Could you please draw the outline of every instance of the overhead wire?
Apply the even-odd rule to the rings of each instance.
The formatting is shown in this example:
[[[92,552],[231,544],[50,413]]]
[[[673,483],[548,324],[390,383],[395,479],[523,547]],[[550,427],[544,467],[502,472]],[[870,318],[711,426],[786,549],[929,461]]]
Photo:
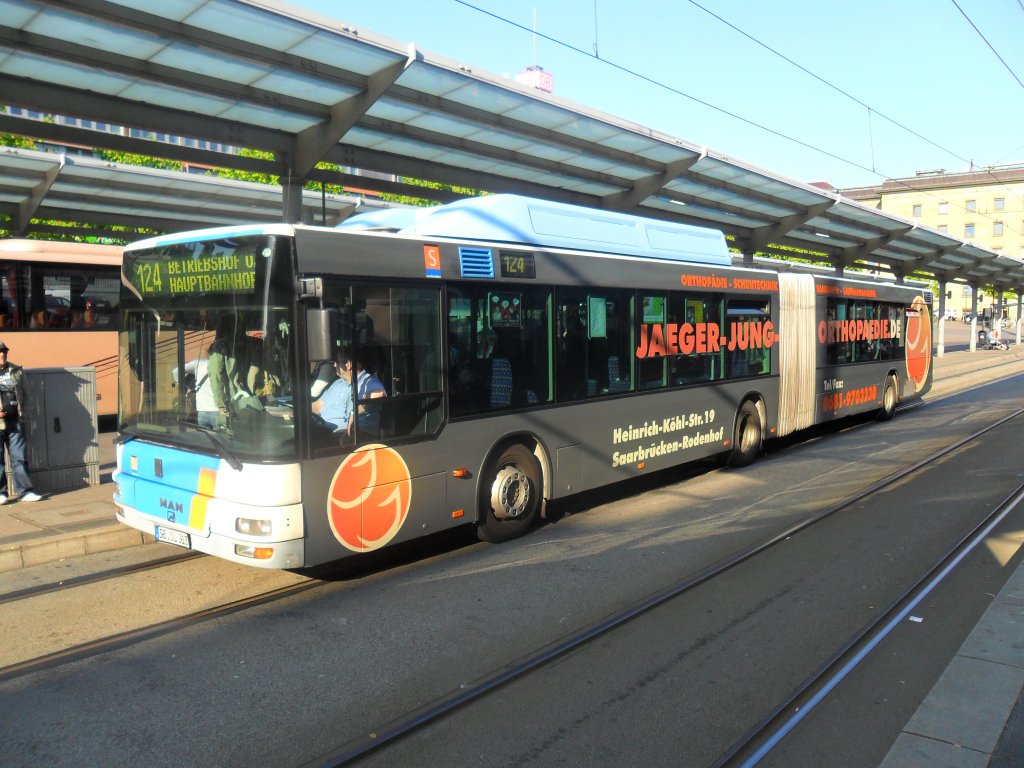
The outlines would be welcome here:
[[[883,176],[865,166],[772,128],[768,126],[706,101],[640,72],[601,57],[554,37],[529,28],[510,19],[475,5],[465,0],[453,0],[457,3],[503,23],[542,38],[558,46],[595,60],[607,66],[701,105],[719,113],[776,136],[862,170]]]
[[[822,148],[692,95],[655,78],[575,46],[565,41],[524,26],[506,17],[475,5],[467,0],[454,0],[460,5],[543,39],[555,45],[600,62],[607,66],[689,100],[714,111],[790,142],[886,180],[903,186],[941,201],[949,202],[939,196],[898,179],[887,175],[851,159]],[[699,5],[693,0],[689,0],[692,4],[723,22],[735,30],[841,94],[870,110],[867,104],[766,45]],[[915,136],[965,162],[969,161],[879,112],[873,110],[882,117]],[[987,214],[967,210],[965,206],[958,206],[962,210],[997,221]],[[1004,227],[1017,234],[1021,233],[1004,222]],[[994,176],[999,186],[1006,186]]]
[[[962,15],[1004,67],[1019,85],[1024,89],[1024,84],[1021,80],[976,25],[973,21],[955,0],[951,0],[952,3]]]
[[[874,153],[874,141],[871,116],[875,114],[899,128],[944,152],[968,164],[973,170],[973,161],[963,157],[953,150],[939,144],[891,117],[881,112],[847,91],[815,73],[784,54],[738,27],[694,0],[687,0],[695,7],[703,11],[739,34],[813,78],[863,107],[867,110],[872,160],[872,171],[878,175],[882,175],[875,170]],[[981,172],[992,178],[996,185],[1006,190],[1024,204],[1024,199],[1015,189],[999,179],[990,168],[985,167]],[[958,9],[988,45],[987,40],[957,4]],[[978,213],[957,205],[967,213]],[[989,48],[1003,61],[990,43]],[[999,220],[984,214],[980,214],[995,221]],[[1024,11],[1024,0],[1018,1]],[[1010,227],[1011,231],[1021,234],[1015,228]],[[956,0],[951,1],[956,5]]]
[[[800,64],[791,58],[746,32],[694,0],[688,0],[692,5],[706,13],[744,37],[795,67],[809,76],[861,106],[867,110],[936,148],[966,163],[971,162],[953,151],[937,143],[866,103],[854,95]]]

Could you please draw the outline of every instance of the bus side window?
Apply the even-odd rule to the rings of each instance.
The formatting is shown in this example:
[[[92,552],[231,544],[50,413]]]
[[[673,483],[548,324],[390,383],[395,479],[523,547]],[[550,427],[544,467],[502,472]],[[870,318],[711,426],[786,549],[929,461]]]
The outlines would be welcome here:
[[[462,286],[449,286],[445,346],[450,408],[453,416],[524,407],[551,402],[550,288],[534,286]]]
[[[640,312],[638,318],[640,326],[637,338],[647,338],[655,326],[666,327],[665,323],[678,325],[679,319],[673,316],[667,316],[668,302],[665,293],[641,293],[639,301]],[[637,385],[639,389],[653,389],[665,386],[669,356],[658,355],[637,358]]]
[[[635,296],[633,292],[619,289],[607,289],[599,292],[584,288],[560,288],[556,293],[558,309],[558,333],[557,384],[559,401],[569,401],[633,390],[635,350],[633,344],[634,321],[633,317]]]
[[[354,386],[356,397],[356,443],[360,444],[386,438],[397,438],[433,434],[441,425],[443,414],[443,403],[441,375],[444,346],[441,342],[440,291],[435,287],[360,285],[353,285],[352,342],[357,377]],[[380,383],[383,393],[377,388],[372,379]],[[359,392],[365,392],[366,396],[359,399]]]
[[[766,375],[770,372],[770,352],[763,334],[766,322],[770,320],[770,305],[768,297],[730,298],[727,307],[727,331],[734,348],[727,352],[727,366],[726,375],[731,378]]]

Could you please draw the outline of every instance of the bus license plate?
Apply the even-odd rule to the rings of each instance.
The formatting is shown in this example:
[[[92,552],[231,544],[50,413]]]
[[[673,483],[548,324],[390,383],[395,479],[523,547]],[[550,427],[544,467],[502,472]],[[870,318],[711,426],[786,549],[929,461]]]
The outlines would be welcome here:
[[[159,541],[175,545],[186,548],[190,548],[190,538],[189,534],[160,526],[156,526],[156,533],[155,538]]]

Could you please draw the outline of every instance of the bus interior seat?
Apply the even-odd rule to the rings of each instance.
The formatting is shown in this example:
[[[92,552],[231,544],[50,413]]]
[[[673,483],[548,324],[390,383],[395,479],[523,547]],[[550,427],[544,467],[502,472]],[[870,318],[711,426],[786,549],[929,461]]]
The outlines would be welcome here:
[[[630,390],[629,380],[620,377],[620,371],[619,358],[616,354],[608,357],[608,379],[609,383],[608,388],[608,392],[622,392]]]
[[[513,384],[511,366],[508,358],[491,358],[490,408],[501,408],[511,406]]]

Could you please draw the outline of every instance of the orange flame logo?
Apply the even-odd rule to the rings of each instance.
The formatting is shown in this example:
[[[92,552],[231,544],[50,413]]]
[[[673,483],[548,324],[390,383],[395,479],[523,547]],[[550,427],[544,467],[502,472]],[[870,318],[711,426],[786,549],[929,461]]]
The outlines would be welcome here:
[[[913,300],[907,320],[906,346],[905,350],[908,376],[915,384],[915,389],[920,389],[926,381],[930,369],[932,348],[931,327],[928,315],[928,310],[923,298],[919,296]]]
[[[330,487],[327,508],[329,522],[336,539],[348,549],[358,552],[372,551],[389,543],[397,534],[407,517],[411,501],[411,478],[407,465],[399,454],[392,449],[381,445],[368,445],[360,448],[345,458],[335,474]]]

